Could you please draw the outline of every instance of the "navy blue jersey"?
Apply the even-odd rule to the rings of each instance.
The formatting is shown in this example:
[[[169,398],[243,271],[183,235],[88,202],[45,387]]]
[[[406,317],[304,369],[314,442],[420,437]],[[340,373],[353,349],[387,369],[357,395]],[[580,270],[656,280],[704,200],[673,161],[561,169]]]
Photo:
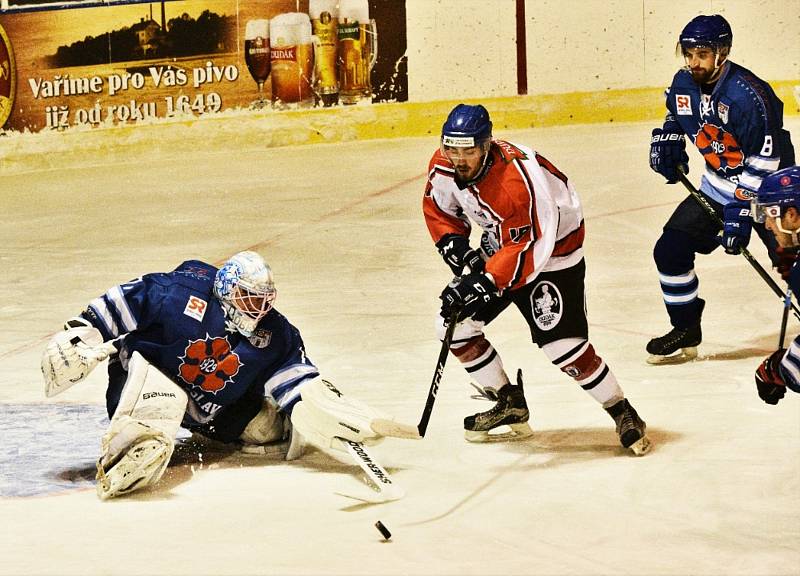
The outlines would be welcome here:
[[[187,392],[191,400],[187,409],[188,416],[198,423],[208,423],[220,409],[257,390],[259,398],[268,395],[274,398],[283,412],[289,413],[299,398],[299,384],[318,376],[318,370],[306,356],[300,332],[274,307],[259,323],[252,336],[246,337],[237,332],[226,331],[225,316],[221,305],[213,293],[213,283],[217,268],[199,261],[186,261],[170,273],[153,273],[115,287],[92,301],[83,316],[99,329],[106,341],[119,338],[120,357],[124,364],[135,350]]]
[[[800,393],[800,334],[794,338],[781,362],[781,366],[787,387],[796,392]],[[796,301],[800,302],[800,265],[796,262],[791,271],[789,281],[789,285]]]
[[[728,61],[711,94],[703,94],[688,69],[682,69],[675,75],[666,97],[667,114],[663,130],[686,134],[704,157],[706,170],[701,185],[701,191],[723,205],[735,201],[749,201],[758,189],[763,178],[774,171],[794,164],[794,153],[789,134],[783,127],[783,103],[775,94],[770,85],[745,68]]]

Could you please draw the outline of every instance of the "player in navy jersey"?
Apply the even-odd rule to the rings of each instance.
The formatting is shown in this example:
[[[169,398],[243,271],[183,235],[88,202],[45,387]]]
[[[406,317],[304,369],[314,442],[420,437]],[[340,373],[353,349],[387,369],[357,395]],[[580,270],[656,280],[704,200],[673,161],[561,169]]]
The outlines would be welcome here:
[[[152,485],[159,480],[170,460],[179,426],[208,438],[252,450],[286,441],[292,424],[302,437],[324,450],[331,447],[329,442],[336,436],[359,442],[381,439],[368,425],[379,414],[357,401],[350,401],[318,377],[320,373],[307,356],[299,330],[272,306],[277,296],[272,271],[260,255],[247,251],[236,254],[220,268],[195,260],[186,261],[171,272],[149,274],[117,286],[91,301],[87,309],[66,323],[65,330],[52,337],[41,358],[47,396],[58,394],[85,378],[98,363],[109,356],[106,401],[111,424],[103,439],[102,454],[98,464],[98,495],[104,499]],[[317,403],[306,397],[308,391],[316,391]]]
[[[663,127],[653,129],[650,152],[650,166],[671,184],[678,181],[680,172],[688,173],[688,156],[685,150],[685,135],[697,147],[706,164],[699,189],[724,223],[722,227],[690,196],[683,200],[666,223],[653,251],[665,304],[673,329],[664,336],[652,339],[647,345],[651,363],[695,358],[701,339],[701,318],[705,302],[699,295],[699,283],[695,270],[695,254],[710,254],[721,244],[728,254],[738,254],[748,243],[753,227],[767,246],[773,265],[780,265],[773,238],[760,223],[752,224],[749,205],[764,177],[779,169],[794,164],[794,152],[789,133],[783,129],[783,104],[766,81],[728,59],[732,45],[732,30],[721,15],[702,16],[692,19],[681,32],[678,44],[687,65],[677,72],[666,94],[667,115]]]
[[[764,179],[752,205],[753,218],[757,222],[764,223],[767,229],[771,231],[780,247],[795,255],[800,249],[800,172],[800,166],[794,166],[776,172]],[[755,374],[755,380],[759,397],[768,404],[775,405],[784,397],[786,388],[800,394],[800,334],[791,343],[788,349],[783,348],[783,341],[778,349],[761,363]],[[785,275],[795,299],[800,299],[800,268],[795,262]]]

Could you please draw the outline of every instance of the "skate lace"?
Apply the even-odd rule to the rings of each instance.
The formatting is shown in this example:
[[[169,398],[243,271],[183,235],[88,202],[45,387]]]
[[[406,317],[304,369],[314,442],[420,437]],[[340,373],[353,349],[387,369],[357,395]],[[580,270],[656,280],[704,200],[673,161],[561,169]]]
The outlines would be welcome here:
[[[618,426],[620,435],[630,430],[635,428],[635,424],[632,412],[628,409],[626,409],[621,416],[620,421]]]
[[[667,334],[655,340],[659,345],[667,345],[671,346],[677,344],[687,333],[688,331],[677,328],[675,328]]]

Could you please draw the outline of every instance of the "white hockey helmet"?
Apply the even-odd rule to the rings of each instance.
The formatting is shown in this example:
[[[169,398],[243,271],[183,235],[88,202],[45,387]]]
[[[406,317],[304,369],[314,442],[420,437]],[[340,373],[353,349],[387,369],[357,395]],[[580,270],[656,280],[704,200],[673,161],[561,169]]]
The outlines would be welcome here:
[[[214,294],[220,301],[226,315],[226,326],[229,331],[238,331],[247,337],[252,335],[258,323],[269,311],[272,307],[277,295],[271,269],[260,255],[252,251],[242,251],[232,256],[217,272],[214,283]]]

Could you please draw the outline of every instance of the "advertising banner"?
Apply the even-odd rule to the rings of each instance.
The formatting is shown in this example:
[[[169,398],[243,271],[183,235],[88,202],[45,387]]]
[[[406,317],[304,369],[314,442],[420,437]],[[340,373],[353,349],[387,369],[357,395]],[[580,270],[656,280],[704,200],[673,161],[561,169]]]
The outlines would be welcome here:
[[[3,0],[0,16],[0,129],[13,130],[65,129],[73,126],[144,122],[150,119],[180,116],[201,116],[233,109],[288,109],[407,100],[404,2],[389,3],[373,0],[180,0],[153,2],[74,2],[63,4],[43,3],[36,0]]]

